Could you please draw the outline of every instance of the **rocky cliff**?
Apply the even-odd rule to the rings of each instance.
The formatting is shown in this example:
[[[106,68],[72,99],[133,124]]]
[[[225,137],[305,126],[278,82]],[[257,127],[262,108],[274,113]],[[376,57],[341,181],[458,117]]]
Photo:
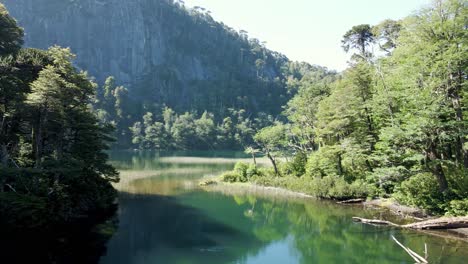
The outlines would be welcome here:
[[[214,21],[207,11],[200,8],[193,10],[185,8],[181,3],[168,0],[2,0],[12,14],[25,29],[25,45],[30,47],[45,48],[54,45],[70,47],[77,56],[76,65],[88,71],[100,84],[108,76],[115,76],[118,83],[128,87],[133,97],[140,99],[145,104],[168,105],[180,111],[203,110],[218,112],[229,107],[244,108],[253,111],[279,112],[281,105],[287,101],[287,94],[281,69],[288,61],[284,56],[266,49],[259,41],[250,39],[244,34],[236,32],[225,25]]]

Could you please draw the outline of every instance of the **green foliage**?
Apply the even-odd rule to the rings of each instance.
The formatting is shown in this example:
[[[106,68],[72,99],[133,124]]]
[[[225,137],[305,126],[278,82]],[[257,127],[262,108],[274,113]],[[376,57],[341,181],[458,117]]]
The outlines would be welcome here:
[[[142,121],[136,122],[129,128],[132,136],[132,143],[136,148],[143,149],[195,149],[199,150],[228,149],[239,149],[243,146],[248,145],[253,143],[253,131],[259,126],[259,122],[266,125],[267,121],[252,120],[244,115],[246,115],[244,110],[237,111],[231,108],[231,116],[224,119],[222,123],[216,124],[214,115],[206,111],[199,117],[194,113],[187,112],[181,115],[179,115],[166,106],[162,111],[153,113],[148,112],[142,117]]]
[[[231,183],[238,182],[242,182],[239,179],[239,175],[232,171],[228,171],[221,175],[221,177],[222,181]]]
[[[468,199],[464,199],[462,200],[453,200],[449,202],[446,214],[452,216],[468,216]]]
[[[322,177],[328,175],[332,176],[341,174],[340,169],[341,164],[340,160],[341,150],[338,146],[326,146],[321,148],[316,152],[312,153],[308,160],[306,167],[306,175],[313,177]]]
[[[310,193],[317,197],[322,198],[343,200],[353,198],[362,198],[371,197],[375,195],[375,189],[370,185],[361,180],[357,180],[350,184],[344,180],[344,178],[336,176],[328,176],[321,178],[315,178],[311,179],[310,186]]]
[[[285,173],[289,175],[293,175],[299,177],[304,175],[306,171],[306,165],[308,160],[307,155],[307,154],[303,152],[299,152],[294,155],[294,156],[291,161],[285,164]]]
[[[353,49],[357,49],[360,53],[354,55],[358,56],[361,59],[365,59],[371,54],[367,51],[367,47],[369,47],[374,40],[374,36],[371,29],[371,26],[367,24],[362,24],[360,25],[354,26],[343,36],[342,45],[343,49],[347,52]]]
[[[394,196],[399,202],[410,205],[415,206],[435,212],[439,213],[443,212],[444,196],[438,189],[438,184],[434,176],[430,173],[420,173],[415,175],[409,179],[401,183],[401,186],[397,190]]]
[[[257,132],[254,138],[259,148],[272,162],[276,177],[260,177],[258,183],[298,190],[325,198],[338,199],[379,195],[396,197],[400,202],[423,208],[435,213],[464,214],[464,201],[468,195],[468,152],[466,147],[468,138],[467,84],[466,73],[468,59],[466,30],[467,10],[466,4],[459,0],[443,0],[401,21],[387,20],[373,27],[367,24],[355,26],[344,35],[342,43],[345,50],[354,52],[350,66],[340,77],[324,78],[309,84],[305,73],[301,79],[293,78],[288,80],[289,90],[298,92],[285,107],[284,115],[289,123],[276,123]],[[282,156],[287,157],[296,152],[306,153],[307,163],[303,157],[293,157],[292,161],[277,165],[277,157]],[[300,64],[292,64],[290,70],[300,72],[307,68]],[[377,44],[384,53],[373,54],[369,48]]]
[[[237,162],[235,166],[233,170],[234,171],[229,171],[225,173],[221,176],[222,181],[227,182],[233,183],[236,182],[247,182],[255,178],[261,177],[263,175],[262,171],[253,164],[249,164],[241,162]]]
[[[95,95],[96,86],[85,73],[78,71],[73,65],[74,56],[69,49],[64,49],[55,46],[46,51],[29,49],[18,50],[21,43],[22,30],[17,28],[0,3],[0,87],[0,222],[3,228],[14,230],[18,228],[49,228],[57,224],[65,224],[112,209],[117,193],[110,183],[119,181],[118,171],[107,163],[108,157],[105,151],[112,139],[109,135],[113,127],[106,125],[100,125],[95,114],[91,111],[90,106]],[[5,52],[13,53],[8,56],[3,56]]]
[[[23,29],[18,26],[14,18],[11,17],[5,7],[1,2],[0,5],[0,56],[4,56],[6,55],[15,53],[19,51],[23,42]]]

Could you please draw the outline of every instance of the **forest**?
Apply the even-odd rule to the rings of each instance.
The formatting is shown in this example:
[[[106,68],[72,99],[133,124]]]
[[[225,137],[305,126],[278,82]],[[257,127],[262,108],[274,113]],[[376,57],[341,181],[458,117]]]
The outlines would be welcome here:
[[[348,69],[339,75],[334,82],[312,82],[302,79],[298,82],[298,93],[287,103],[283,115],[286,120],[276,119],[273,125],[263,128],[254,135],[254,143],[245,150],[255,158],[255,153],[262,153],[270,159],[273,169],[260,168],[252,164],[238,164],[234,171],[223,174],[222,179],[229,182],[253,182],[261,185],[276,186],[303,192],[322,198],[337,199],[376,197],[392,197],[404,204],[419,207],[436,214],[463,215],[468,214],[468,93],[467,72],[468,60],[467,39],[467,9],[465,0],[439,1],[400,21],[386,20],[376,25],[354,25],[342,38],[342,48],[351,55]]]
[[[38,0],[33,3],[27,0],[4,0],[6,6],[25,29],[25,44],[30,47],[46,49],[52,45],[70,47],[77,56],[75,64],[78,68],[87,70],[99,85],[95,107],[99,119],[115,126],[113,149],[205,150],[242,149],[252,142],[252,133],[269,124],[281,114],[283,107],[297,91],[299,80],[306,78],[312,81],[337,76],[336,72],[320,66],[290,61],[284,54],[267,49],[267,43],[252,37],[244,30],[238,31],[223,23],[214,20],[209,11],[202,7],[188,8],[182,1],[166,0],[141,0],[129,1],[111,0],[97,1],[93,0],[73,1],[51,0]],[[138,16],[127,14],[122,10],[133,10]],[[157,138],[163,138],[165,143],[158,142]]]
[[[268,50],[263,43],[213,20],[208,12],[200,8],[188,9],[172,1],[163,1],[157,6],[172,16],[166,21],[180,21],[191,34],[178,33],[171,38],[172,49],[167,55],[172,59],[144,73],[126,88],[116,76],[98,81],[75,65],[76,57],[69,48],[54,46],[47,49],[23,48],[24,31],[0,3],[0,225],[8,230],[54,228],[55,224],[71,223],[89,217],[97,217],[116,208],[117,192],[111,184],[119,181],[119,173],[108,161],[108,149],[163,150],[242,150],[253,157],[253,163],[240,163],[220,177],[223,182],[247,182],[260,185],[280,187],[326,199],[343,200],[354,198],[390,197],[405,205],[415,206],[437,215],[466,216],[468,212],[468,94],[467,72],[468,62],[467,33],[468,9],[464,0],[439,1],[401,20],[386,20],[376,25],[366,24],[351,26],[342,39],[342,47],[351,56],[348,69],[341,73],[308,63],[292,62],[284,55]],[[199,55],[203,65],[218,65],[211,73],[215,78],[181,79],[176,54],[178,50]],[[256,159],[260,155],[270,160],[271,166],[256,165]]]
[[[23,30],[8,13],[4,6],[0,3],[0,225],[2,234],[18,236],[17,231],[39,230],[44,233],[64,225],[81,221],[85,218],[98,218],[114,210],[117,193],[110,183],[119,180],[118,172],[107,161],[106,151],[109,142],[113,140],[110,134],[112,127],[100,124],[91,107],[97,85],[92,82],[86,72],[78,71],[72,64],[74,56],[69,50],[55,46],[47,50],[31,49],[22,48],[23,38]]]

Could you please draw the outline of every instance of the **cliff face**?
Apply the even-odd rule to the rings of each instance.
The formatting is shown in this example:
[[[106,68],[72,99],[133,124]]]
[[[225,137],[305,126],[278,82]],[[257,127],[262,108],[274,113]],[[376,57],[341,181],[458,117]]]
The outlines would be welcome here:
[[[142,75],[153,67],[164,64],[167,60],[167,46],[169,41],[166,32],[168,28],[164,21],[164,6],[158,1],[135,0],[131,1],[115,0],[81,0],[77,1],[63,0],[59,1],[41,0],[8,0],[4,1],[10,12],[19,22],[26,32],[25,41],[27,46],[45,49],[56,44],[65,47],[71,47],[74,53],[78,55],[76,63],[81,67],[90,71],[99,81],[110,75],[114,75],[122,83],[129,84],[138,76]],[[200,65],[196,58],[182,57],[180,63],[184,67],[180,70],[182,78],[204,78]]]
[[[25,29],[25,46],[45,49],[53,45],[70,47],[77,56],[76,65],[86,70],[100,83],[108,76],[115,76],[118,83],[129,87],[133,97],[159,104],[165,104],[180,110],[201,110],[203,103],[207,110],[215,111],[221,108],[232,107],[251,108],[252,111],[270,107],[277,108],[286,101],[286,91],[280,83],[282,78],[280,67],[288,60],[282,55],[269,51],[257,41],[248,40],[246,36],[233,31],[226,26],[216,22],[203,10],[188,10],[171,0],[2,0],[10,12]],[[272,102],[255,99],[259,95]],[[205,97],[210,97],[213,101],[207,102]],[[263,105],[272,103],[277,106]]]

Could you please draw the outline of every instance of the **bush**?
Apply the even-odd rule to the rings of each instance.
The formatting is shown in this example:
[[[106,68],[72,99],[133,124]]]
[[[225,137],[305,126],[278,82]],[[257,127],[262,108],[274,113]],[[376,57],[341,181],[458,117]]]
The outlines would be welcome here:
[[[407,205],[414,206],[431,211],[431,212],[442,213],[444,212],[444,195],[439,191],[438,184],[434,176],[430,173],[419,173],[405,181],[401,183],[401,186],[397,188],[394,197],[400,202]]]
[[[468,198],[461,200],[454,200],[450,201],[447,210],[446,215],[453,216],[468,216]]]
[[[247,173],[248,168],[249,170],[249,164],[241,162],[237,162],[235,165],[234,169],[234,173],[237,174],[237,178],[239,182],[247,182],[248,178]]]
[[[396,186],[397,186],[405,179],[409,177],[409,172],[403,165],[398,167],[389,167],[375,168],[373,172],[367,177],[367,181],[373,183],[378,186],[383,194],[390,194],[394,192]]]
[[[307,155],[303,152],[299,152],[293,157],[292,161],[285,164],[285,174],[292,175],[298,177],[302,176],[306,173]]]
[[[252,180],[253,178],[257,178],[263,176],[264,172],[253,164],[249,164],[241,162],[237,162],[233,170],[225,173],[221,176],[222,181],[227,182],[233,183],[236,182],[246,182]]]
[[[319,179],[319,177],[312,179],[309,189],[308,193],[315,196],[319,198],[335,199],[339,200],[355,198],[363,198],[375,195],[376,191],[372,185],[366,183],[362,180],[357,180],[352,183],[351,184],[345,181],[343,177],[333,176],[327,176]]]
[[[328,176],[338,175],[339,173],[338,167],[337,165],[339,161],[339,155],[341,150],[336,146],[325,146],[318,151],[311,154],[307,162],[306,167],[306,175],[311,177]]]
[[[238,181],[238,175],[233,171],[228,171],[221,175],[221,178],[223,182],[226,182],[233,183]]]

